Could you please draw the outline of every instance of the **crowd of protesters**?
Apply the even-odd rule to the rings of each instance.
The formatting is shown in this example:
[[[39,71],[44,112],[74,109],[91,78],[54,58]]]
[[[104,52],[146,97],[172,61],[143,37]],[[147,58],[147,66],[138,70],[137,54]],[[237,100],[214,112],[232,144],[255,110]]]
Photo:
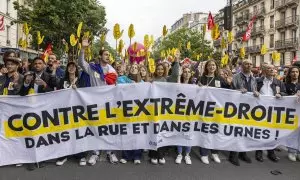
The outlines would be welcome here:
[[[154,73],[150,73],[145,62],[139,64],[135,63],[127,64],[124,60],[116,61],[111,64],[110,59],[110,53],[106,50],[100,50],[98,58],[95,58],[93,62],[88,63],[85,58],[84,49],[88,46],[88,42],[83,42],[81,51],[78,60],[69,62],[64,71],[60,66],[60,62],[58,58],[55,54],[50,54],[47,63],[41,57],[37,57],[30,61],[26,59],[21,60],[16,52],[12,51],[6,51],[3,58],[4,64],[0,66],[0,95],[17,95],[24,96],[49,92],[61,89],[91,87],[130,83],[157,82],[161,82],[191,84],[196,84],[200,86],[207,86],[237,90],[243,93],[251,92],[256,97],[262,95],[273,96],[279,99],[283,96],[290,96],[295,95],[300,96],[299,68],[295,66],[286,67],[285,72],[283,76],[279,76],[277,69],[274,65],[266,63],[262,64],[259,70],[253,68],[252,62],[248,60],[242,60],[234,67],[226,66],[221,69],[216,60],[206,60],[205,64],[195,63],[191,61],[182,60],[178,51],[174,58],[167,58],[170,60],[156,61],[156,68]],[[136,149],[138,150],[128,150],[117,153],[113,150],[106,152],[108,160],[112,163],[126,163],[131,160],[136,164],[140,164],[143,152],[149,152],[146,150]],[[100,150],[71,155],[78,159],[81,166],[96,164],[100,154]],[[202,163],[209,164],[210,159],[217,163],[221,163],[219,156],[219,150],[200,147],[199,149]],[[150,162],[153,164],[166,164],[165,157],[166,153],[170,147],[164,147],[149,151]],[[174,163],[181,164],[183,159],[186,164],[192,164],[192,160],[190,154],[192,147],[188,147],[176,146],[177,156]],[[240,160],[250,163],[253,162],[246,152],[230,152],[229,161],[236,166],[240,166]],[[300,152],[289,148],[288,153],[288,158],[292,161],[300,160]],[[279,161],[274,149],[269,149],[267,155],[268,159],[274,162]],[[256,161],[264,162],[263,152],[258,150],[255,154]],[[33,170],[38,167],[43,167],[46,163],[40,162],[36,164],[28,164],[28,169]],[[62,157],[56,160],[56,165],[60,166],[64,164],[69,157]],[[120,154],[118,161],[117,154]]]

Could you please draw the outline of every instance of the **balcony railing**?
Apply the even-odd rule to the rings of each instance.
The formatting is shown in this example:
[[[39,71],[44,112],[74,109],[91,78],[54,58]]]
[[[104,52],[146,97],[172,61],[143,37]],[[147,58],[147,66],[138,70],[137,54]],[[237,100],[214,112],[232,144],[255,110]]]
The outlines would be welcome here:
[[[262,17],[265,15],[266,11],[265,7],[261,7],[263,8],[258,9],[253,12],[249,14],[249,18],[247,19],[252,19],[255,15],[257,18]]]
[[[289,39],[279,40],[275,42],[275,49],[286,49],[288,48],[297,49],[298,45],[298,39],[296,38],[291,38],[293,39]]]
[[[300,3],[299,2],[299,0],[285,0],[285,4],[288,5],[292,5]]]
[[[290,26],[298,26],[299,24],[299,16],[292,16],[290,17],[276,21],[275,25],[277,29],[284,28]]]
[[[252,46],[248,47],[249,50],[248,51],[250,54],[255,53],[260,53],[262,45],[254,45],[256,46]]]
[[[247,14],[249,13],[245,14],[236,18],[236,24],[238,25],[247,24],[249,19],[249,14]]]
[[[251,35],[254,36],[258,35],[262,35],[265,31],[265,26],[261,26],[253,28],[252,33]]]
[[[299,0],[279,0],[275,2],[275,5],[276,9],[281,9],[287,7],[291,5],[294,5],[299,3]]]
[[[241,38],[245,33],[245,31],[238,31],[237,33],[236,31],[235,38],[236,39]]]

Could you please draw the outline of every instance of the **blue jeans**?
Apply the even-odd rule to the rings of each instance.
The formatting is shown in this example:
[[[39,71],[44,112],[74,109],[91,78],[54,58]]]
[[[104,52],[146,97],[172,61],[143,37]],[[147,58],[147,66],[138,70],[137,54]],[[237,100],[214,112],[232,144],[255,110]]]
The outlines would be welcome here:
[[[300,151],[296,150],[298,149],[289,148],[288,146],[288,153],[300,154]]]
[[[122,151],[122,158],[128,161],[131,160],[141,160],[142,154],[142,150],[124,150],[126,151]]]
[[[178,154],[182,154],[183,150],[184,147],[185,150],[185,154],[189,154],[191,151],[191,147],[185,146],[177,146],[177,148]]]
[[[218,150],[212,150],[200,147],[200,155],[203,156],[208,156],[209,152],[210,150],[212,154],[218,154]]]

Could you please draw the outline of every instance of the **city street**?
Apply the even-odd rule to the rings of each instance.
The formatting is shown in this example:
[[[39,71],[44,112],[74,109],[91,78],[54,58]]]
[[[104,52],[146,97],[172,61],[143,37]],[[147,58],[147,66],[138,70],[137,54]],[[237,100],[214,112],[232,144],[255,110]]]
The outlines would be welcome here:
[[[219,180],[217,179],[228,180],[300,180],[300,162],[291,162],[287,159],[286,152],[277,152],[277,153],[281,159],[279,163],[274,163],[265,158],[265,163],[260,163],[254,160],[254,153],[249,154],[253,161],[253,164],[246,164],[242,161],[240,167],[236,167],[227,161],[227,155],[221,154],[222,164],[217,164],[211,161],[210,165],[205,165],[201,162],[196,148],[194,148],[192,154],[192,160],[193,164],[190,166],[184,164],[184,162],[180,165],[175,164],[175,154],[174,152],[168,155],[166,165],[152,165],[149,162],[145,152],[144,157],[141,165],[135,165],[132,163],[114,165],[109,163],[101,156],[101,162],[99,162],[94,166],[79,167],[78,163],[74,160],[70,160],[63,167],[56,167],[54,163],[50,163],[44,168],[33,171],[27,171],[25,167],[20,167],[18,168],[13,166],[3,167],[0,168],[0,179],[3,180],[65,180],[91,180],[108,179],[113,180],[117,179],[128,180],[154,180],[158,179],[169,180],[177,180],[186,179],[184,180],[200,179]],[[279,170],[283,174],[277,175],[273,175],[271,171]]]

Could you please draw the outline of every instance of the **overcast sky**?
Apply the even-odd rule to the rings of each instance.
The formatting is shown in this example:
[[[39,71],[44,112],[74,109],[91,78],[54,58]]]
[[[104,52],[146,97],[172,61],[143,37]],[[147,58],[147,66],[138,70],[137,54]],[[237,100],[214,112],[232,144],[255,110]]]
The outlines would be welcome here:
[[[209,12],[216,13],[226,5],[227,0],[99,0],[102,5],[105,6],[107,15],[107,22],[106,27],[110,30],[107,36],[107,40],[111,45],[115,46],[115,42],[113,38],[113,27],[115,23],[119,23],[121,27],[124,31],[122,38],[125,42],[127,47],[129,44],[129,40],[127,31],[130,24],[134,24],[135,28],[136,36],[134,37],[134,41],[141,42],[142,44],[144,35],[147,34],[154,35],[155,39],[162,35],[162,31],[163,25],[167,25],[168,28],[179,19],[181,18],[184,13],[193,12]]]

